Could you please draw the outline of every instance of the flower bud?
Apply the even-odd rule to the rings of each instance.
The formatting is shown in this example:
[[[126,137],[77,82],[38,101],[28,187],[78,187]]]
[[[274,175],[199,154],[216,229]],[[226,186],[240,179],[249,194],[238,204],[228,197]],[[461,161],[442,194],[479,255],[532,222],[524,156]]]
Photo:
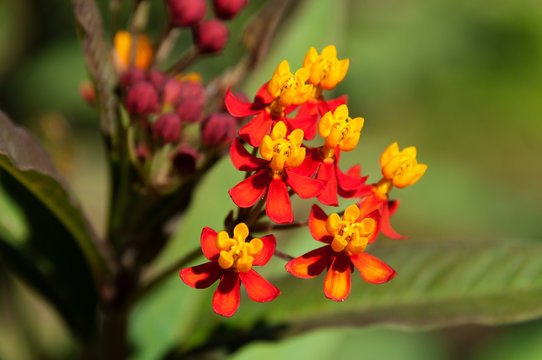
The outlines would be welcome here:
[[[173,158],[173,164],[175,168],[176,168],[180,175],[185,176],[189,175],[195,172],[196,168],[197,158],[198,160],[199,155],[196,150],[188,146],[184,146],[180,148]]]
[[[176,112],[182,122],[188,122],[192,123],[199,122],[201,118],[203,107],[201,101],[195,97],[189,96],[191,97],[186,97],[182,98],[178,103],[175,109]]]
[[[178,27],[189,27],[195,25],[201,21],[204,17],[206,12],[206,0],[167,0],[167,4],[169,9],[171,21],[172,25]]]
[[[141,81],[144,81],[146,78],[146,73],[143,69],[136,67],[130,67],[129,69],[122,73],[122,74],[119,81],[121,86],[122,87],[126,89]]]
[[[237,135],[237,119],[226,113],[213,113],[204,120],[201,128],[203,143],[208,147],[229,145]]]
[[[157,112],[159,109],[159,105],[158,94],[155,88],[148,82],[139,82],[132,87],[128,92],[125,99],[125,107],[130,114],[143,115],[148,115]]]
[[[221,19],[226,20],[234,18],[247,4],[248,0],[213,0],[213,9],[216,16]]]
[[[153,69],[148,73],[147,78],[147,80],[151,82],[153,84],[157,91],[161,93],[164,85],[167,79],[166,75],[161,72],[161,71],[154,69]]]
[[[79,84],[79,91],[80,95],[84,101],[88,104],[92,106],[94,106],[96,102],[96,91],[94,86],[92,82],[88,81],[84,81]]]
[[[170,78],[164,83],[163,92],[163,106],[174,106],[178,103],[181,98],[183,90],[183,85],[178,79],[174,78]]]
[[[153,127],[153,133],[154,137],[166,143],[172,143],[176,142],[179,138],[181,129],[181,123],[179,117],[174,113],[167,113],[161,115],[157,120]]]
[[[228,39],[228,29],[224,23],[217,19],[211,19],[213,20],[204,21],[198,24],[193,30],[193,36],[195,45],[196,45],[201,53],[218,53],[223,49]]]
[[[183,81],[181,82],[182,86],[181,97],[194,97],[198,99],[202,104],[205,100],[205,90],[203,86],[199,83],[191,81]]]

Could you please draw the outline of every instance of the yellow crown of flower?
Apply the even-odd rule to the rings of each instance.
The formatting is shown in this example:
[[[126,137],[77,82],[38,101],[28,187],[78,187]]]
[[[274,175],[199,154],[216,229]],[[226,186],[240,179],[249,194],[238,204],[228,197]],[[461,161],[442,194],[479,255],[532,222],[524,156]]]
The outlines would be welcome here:
[[[296,71],[295,75],[290,72],[290,68],[287,61],[283,60],[277,67],[271,79],[268,84],[267,89],[268,93],[275,98],[279,105],[285,108],[292,105],[300,105],[306,102],[311,97],[312,85],[310,84],[306,84],[306,82],[309,77],[309,70],[302,68]]]
[[[290,168],[298,167],[303,161],[305,159],[306,149],[301,146],[304,134],[301,129],[296,129],[286,136],[287,130],[285,123],[281,121],[274,126],[270,135],[265,135],[261,143],[259,151],[263,159],[270,160],[269,167],[276,172],[282,172],[285,165]]]
[[[353,119],[348,116],[349,111],[346,105],[339,105],[333,113],[330,111],[325,114],[321,119],[318,126],[319,135],[325,138],[325,148],[334,149],[338,146],[343,151],[350,151],[354,149],[359,141],[360,133],[364,123],[364,118],[358,117]]]
[[[319,86],[324,89],[331,89],[335,88],[337,84],[343,80],[349,68],[349,59],[347,58],[340,61],[337,57],[337,52],[334,45],[329,45],[322,50],[322,54],[318,55],[317,50],[313,47],[310,48],[306,55],[303,63],[303,67],[308,69],[310,73],[308,80],[309,83],[315,86]]]
[[[262,240],[258,238],[254,238],[249,242],[245,242],[245,240],[249,234],[249,229],[245,223],[240,223],[233,229],[233,238],[230,238],[226,231],[222,231],[217,234],[216,242],[217,247],[220,251],[218,262],[219,266],[224,269],[228,269],[233,267],[240,272],[246,272],[250,270],[255,256],[259,254],[263,248],[263,244]]]
[[[326,229],[329,234],[333,235],[333,240],[331,244],[332,249],[336,252],[341,252],[345,250],[352,254],[358,254],[364,251],[367,245],[369,237],[373,234],[376,228],[376,223],[374,219],[370,218],[365,218],[358,222],[357,221],[360,215],[360,211],[358,206],[354,204],[348,207],[345,211],[342,220],[338,214],[334,213],[329,216],[326,221]]]
[[[132,42],[132,36],[128,31],[122,30],[116,33],[114,38],[115,58],[115,64],[120,71],[125,71],[130,65],[130,61],[132,60],[134,66],[142,69],[146,69],[150,66],[153,56],[153,52],[150,40],[148,36],[144,34],[138,36],[133,58],[131,60]]]
[[[418,181],[424,174],[427,168],[427,164],[418,164],[416,157],[416,148],[412,146],[404,149],[400,152],[397,142],[393,142],[382,154],[380,160],[380,164],[382,168],[382,173],[385,178],[390,181],[398,188],[403,188],[407,186],[412,185]]]

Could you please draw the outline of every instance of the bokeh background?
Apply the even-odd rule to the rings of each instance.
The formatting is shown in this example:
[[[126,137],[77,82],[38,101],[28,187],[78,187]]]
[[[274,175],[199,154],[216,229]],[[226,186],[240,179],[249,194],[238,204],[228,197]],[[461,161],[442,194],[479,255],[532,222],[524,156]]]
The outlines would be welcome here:
[[[351,115],[365,117],[365,124],[357,150],[344,156],[343,169],[360,161],[371,182],[379,179],[378,155],[395,140],[401,148],[412,145],[418,148],[418,161],[429,165],[426,175],[413,187],[391,192],[403,202],[393,219],[395,229],[416,239],[472,241],[542,241],[542,15],[542,2],[537,0],[362,0],[300,0],[290,10],[275,39],[266,62],[243,84],[242,90],[251,95],[269,78],[278,62],[286,58],[294,68],[298,67],[310,45],[320,50],[328,44],[336,44],[340,58],[350,57],[350,71],[334,94],[348,94]],[[97,114],[79,98],[78,85],[87,76],[71,13],[70,2],[59,0],[0,0],[0,108],[17,122],[25,125],[40,139],[70,183],[99,232],[103,232],[108,188]],[[428,331],[375,327],[358,329],[320,330],[277,343],[255,343],[231,355],[234,359],[301,358],[324,359],[341,356],[369,359],[542,359],[542,321],[533,322],[495,327],[472,325]],[[73,339],[52,309],[2,266],[0,270],[0,359],[69,358],[75,354]],[[162,356],[190,328],[182,326],[181,309],[208,297],[179,295],[181,285],[175,277],[137,307],[133,317],[130,336],[136,347],[136,359],[152,359]],[[202,226],[220,227],[223,218],[233,206],[226,192],[242,178],[225,158],[207,177],[169,247],[155,265],[157,269],[168,264],[193,247],[185,243],[197,240]],[[248,8],[230,26],[232,43],[222,56],[204,59],[194,68],[208,81],[238,60],[243,51],[239,39],[244,25],[265,1],[251,0]],[[164,15],[161,1],[153,1],[150,36],[158,35]],[[190,34],[184,34],[178,51],[190,40]],[[306,214],[306,204],[298,203],[298,214]],[[103,10],[107,9],[107,1],[100,1]]]

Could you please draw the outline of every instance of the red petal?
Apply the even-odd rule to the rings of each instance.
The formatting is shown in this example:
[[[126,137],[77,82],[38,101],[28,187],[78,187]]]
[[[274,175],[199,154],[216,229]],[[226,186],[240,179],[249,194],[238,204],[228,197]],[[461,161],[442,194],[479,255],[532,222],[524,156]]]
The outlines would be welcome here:
[[[389,216],[392,217],[395,212],[398,209],[400,202],[399,200],[391,200],[393,201],[388,201]]]
[[[290,131],[297,129],[303,130],[304,134],[304,139],[309,140],[313,139],[316,133],[316,127],[318,120],[317,115],[311,116],[302,116],[298,113],[295,117],[291,119],[285,118],[286,122]]]
[[[322,273],[324,269],[326,269],[331,262],[333,253],[328,244],[305,254],[288,262],[285,266],[286,270],[293,275],[300,278],[312,278]]]
[[[382,204],[387,201],[382,199],[377,195],[373,193],[375,192],[371,192],[371,194],[370,194],[358,203],[358,205],[360,209],[360,215],[364,215],[369,213],[375,210],[379,210],[381,211],[381,215],[384,216],[384,214],[382,210]]]
[[[265,135],[269,133],[273,123],[273,121],[270,116],[266,111],[263,111],[258,114],[247,124],[240,129],[239,132],[240,137],[254,147],[259,147],[262,139]]]
[[[328,162],[324,161],[320,167],[318,172],[317,179],[324,181],[325,183],[324,189],[322,191],[317,197],[320,202],[326,205],[333,206],[338,206],[337,189],[337,181],[335,173],[335,164],[332,162]]]
[[[255,103],[269,104],[275,99],[268,93],[267,88],[268,83],[266,82],[258,91],[255,96]]]
[[[231,93],[230,89],[228,89],[225,98],[225,105],[228,111],[232,116],[237,117],[243,117],[257,114],[263,110],[263,106],[259,105],[259,106],[252,103],[244,103],[240,101]]]
[[[325,185],[325,182],[315,179],[300,175],[294,172],[289,169],[285,169],[286,175],[286,180],[287,184],[291,187],[294,192],[304,199],[310,198],[318,195],[323,189]]]
[[[384,283],[392,279],[397,273],[388,265],[379,259],[364,252],[356,255],[351,255],[350,258],[355,267],[358,269],[361,275],[364,280],[370,283],[377,284]]]
[[[336,166],[336,173],[338,184],[341,190],[347,191],[351,191],[356,190],[363,185],[366,181],[368,177],[355,176],[351,176],[342,172],[338,166]]]
[[[280,290],[266,280],[262,277],[255,271],[251,269],[247,272],[240,272],[239,275],[242,283],[245,287],[248,295],[251,300],[258,302],[266,302],[270,301],[274,299],[280,294]]]
[[[335,99],[333,99],[326,101],[322,101],[318,104],[319,106],[320,115],[322,116],[329,111],[330,111],[334,112],[338,106],[345,104],[346,104],[347,100],[347,96],[343,95]]]
[[[207,259],[211,260],[215,260],[213,258],[220,254],[216,244],[216,240],[217,232],[212,229],[208,227],[204,227],[202,231],[200,238],[201,247],[204,255]]]
[[[390,238],[399,240],[408,238],[408,236],[401,235],[395,231],[392,227],[390,222],[391,212],[389,206],[389,202],[385,201],[382,205],[381,210],[382,219],[381,217],[381,230],[384,235]],[[397,208],[399,203],[392,209],[394,213]]]
[[[334,257],[333,261],[327,273],[324,283],[324,293],[326,297],[335,301],[344,301],[349,295],[351,288],[351,275],[350,277],[351,270],[349,257],[341,253]]]
[[[262,266],[268,262],[272,256],[275,250],[276,244],[276,238],[272,235],[267,235],[260,238],[263,243],[263,247],[258,255],[254,256],[253,265]]]
[[[265,170],[261,170],[230,189],[229,194],[236,205],[240,207],[249,207],[255,204],[259,199],[263,197],[270,181],[270,177]]]
[[[220,268],[217,263],[213,262],[209,262],[200,265],[188,268],[181,269],[179,274],[183,282],[190,286],[194,288],[200,289],[209,287],[211,285],[222,276],[224,270]]]
[[[266,203],[266,213],[271,220],[276,223],[289,223],[293,222],[293,214],[288,191],[285,183],[282,178],[273,178],[269,185],[268,195]]]
[[[323,211],[317,204],[313,205],[310,213],[308,222],[310,232],[314,239],[326,243],[330,243],[334,239],[328,232],[326,228],[326,221],[328,216]]]
[[[214,294],[212,302],[214,311],[218,314],[223,316],[230,317],[237,311],[240,303],[240,280],[237,272],[230,271],[225,271],[223,276]]]
[[[322,161],[321,157],[317,148],[306,147],[306,156],[302,164],[296,168],[289,170],[301,175],[309,177],[313,177],[316,173],[321,165]]]
[[[244,147],[239,139],[236,137],[230,148],[230,157],[233,164],[238,170],[245,171],[252,171],[260,169],[266,165],[269,162],[251,155]]]

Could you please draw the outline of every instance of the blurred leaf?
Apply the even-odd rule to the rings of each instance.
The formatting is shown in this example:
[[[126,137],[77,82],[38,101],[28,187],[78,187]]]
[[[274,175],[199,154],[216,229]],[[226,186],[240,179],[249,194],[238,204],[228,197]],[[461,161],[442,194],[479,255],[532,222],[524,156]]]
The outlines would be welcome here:
[[[63,180],[53,167],[46,153],[36,141],[24,130],[16,126],[4,115],[0,113],[0,153],[1,181],[5,191],[20,208],[29,227],[25,239],[16,239],[7,228],[1,229],[2,239],[1,254],[5,262],[11,265],[12,269],[49,300],[59,311],[78,336],[86,336],[90,334],[94,321],[97,298],[95,281],[97,282],[106,275],[106,269],[103,259],[96,247],[96,239],[92,229],[82,213],[77,203],[71,196]]]
[[[290,323],[292,333],[314,328],[343,325],[362,326],[381,323],[399,325],[404,327],[429,328],[471,323],[488,324],[502,324],[536,318],[542,316],[542,304],[540,300],[542,293],[542,246],[535,244],[508,244],[501,242],[484,242],[470,243],[464,242],[414,243],[403,242],[379,246],[377,251],[370,251],[396,269],[398,274],[391,282],[381,285],[366,284],[357,272],[352,274],[352,291],[345,303],[336,303],[325,298],[322,291],[324,275],[308,280],[285,278],[274,283],[284,293],[272,304],[264,305],[246,301],[240,310],[239,321],[251,322],[255,319],[262,319],[270,324]]]

